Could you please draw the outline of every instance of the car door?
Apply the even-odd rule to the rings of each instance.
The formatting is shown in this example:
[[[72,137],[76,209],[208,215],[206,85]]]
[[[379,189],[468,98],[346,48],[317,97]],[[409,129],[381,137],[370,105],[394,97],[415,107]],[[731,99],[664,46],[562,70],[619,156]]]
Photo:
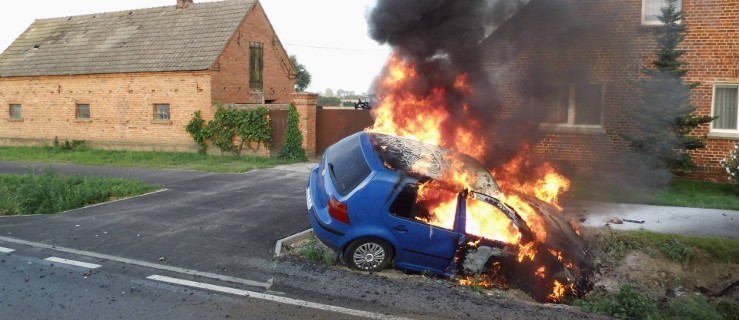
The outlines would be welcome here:
[[[458,195],[454,192],[442,190],[435,190],[434,194],[428,195],[428,189],[420,193],[418,184],[410,183],[399,189],[393,201],[390,202],[383,217],[385,223],[395,237],[400,247],[397,254],[396,263],[397,267],[419,270],[427,270],[437,273],[446,273],[450,271],[460,236],[455,225],[457,215],[460,209]],[[442,215],[439,209],[429,211],[428,204],[438,200],[444,200],[446,212]],[[437,219],[436,214],[445,216],[441,219]]]

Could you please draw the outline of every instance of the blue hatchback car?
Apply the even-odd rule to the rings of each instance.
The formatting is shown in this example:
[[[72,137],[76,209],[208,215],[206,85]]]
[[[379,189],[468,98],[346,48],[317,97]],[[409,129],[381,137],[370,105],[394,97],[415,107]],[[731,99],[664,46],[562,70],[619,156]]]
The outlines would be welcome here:
[[[306,190],[308,214],[316,237],[337,252],[337,257],[352,269],[378,271],[392,265],[396,268],[452,276],[458,271],[455,256],[468,242],[480,239],[466,233],[465,216],[466,203],[472,198],[494,207],[497,212],[506,216],[511,225],[521,232],[523,238],[532,236],[525,223],[518,214],[497,199],[500,192],[497,184],[484,167],[470,157],[436,146],[398,137],[374,133],[360,132],[343,139],[326,150],[319,164],[312,168]],[[466,170],[477,178],[472,186],[446,185],[442,175],[451,157],[464,161]],[[448,213],[451,217],[443,224],[429,224],[430,214],[423,204],[429,196],[457,200]],[[550,245],[557,250],[584,250],[579,243],[566,241]],[[439,181],[436,192],[424,192],[424,198],[419,198],[419,186],[429,187],[428,181]],[[491,254],[481,257],[470,257],[469,261],[482,260],[477,269],[481,269]],[[562,226],[561,220],[551,225]]]

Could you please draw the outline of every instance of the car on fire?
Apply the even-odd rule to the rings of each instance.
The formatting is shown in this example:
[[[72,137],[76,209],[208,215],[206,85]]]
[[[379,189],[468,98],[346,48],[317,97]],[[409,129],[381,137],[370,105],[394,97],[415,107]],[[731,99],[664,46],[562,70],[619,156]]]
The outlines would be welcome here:
[[[523,194],[519,194],[546,222],[547,240],[539,242],[526,222],[516,211],[501,200],[501,190],[489,172],[472,157],[437,146],[395,136],[376,133],[360,132],[343,139],[327,149],[320,162],[311,170],[306,189],[308,214],[316,237],[336,252],[335,258],[353,269],[375,272],[391,266],[399,269],[462,278],[466,276],[485,275],[515,283],[539,301],[551,300],[552,287],[568,287],[574,292],[583,291],[592,270],[584,244],[571,224],[559,217],[558,210],[548,203]],[[482,236],[469,217],[472,206],[483,206],[486,215],[497,216],[500,231],[515,233],[525,246]],[[453,163],[471,178],[469,185],[461,185],[446,177]],[[521,252],[523,247],[538,250],[538,259],[523,259],[527,252]]]

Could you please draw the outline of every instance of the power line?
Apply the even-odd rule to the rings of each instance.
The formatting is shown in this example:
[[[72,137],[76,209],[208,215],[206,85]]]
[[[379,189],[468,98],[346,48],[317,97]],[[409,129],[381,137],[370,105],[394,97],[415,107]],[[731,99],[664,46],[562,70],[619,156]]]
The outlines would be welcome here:
[[[382,52],[387,51],[386,49],[382,49],[372,48],[371,49],[360,47],[351,48],[331,47],[311,45],[302,44],[288,43],[284,43],[285,45],[290,46],[310,48],[319,49],[329,50],[342,51],[367,51]]]

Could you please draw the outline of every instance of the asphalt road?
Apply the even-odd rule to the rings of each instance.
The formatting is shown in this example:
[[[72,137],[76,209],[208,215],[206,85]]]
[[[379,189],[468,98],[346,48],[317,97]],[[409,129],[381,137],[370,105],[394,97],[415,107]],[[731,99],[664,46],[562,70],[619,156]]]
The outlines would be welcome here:
[[[481,295],[447,280],[407,274],[391,270],[376,274],[368,274],[306,261],[294,256],[272,259],[276,240],[310,228],[305,207],[304,190],[310,164],[299,164],[239,174],[219,174],[190,171],[54,165],[58,172],[135,178],[161,185],[163,190],[147,195],[52,215],[0,217],[0,252],[8,248],[15,251],[0,254],[0,318],[19,319],[221,319],[229,318],[268,319],[352,319],[356,317],[386,319],[575,319],[598,318],[566,306],[552,306]],[[0,173],[17,173],[48,167],[48,165],[0,161]],[[97,268],[79,267],[48,261],[49,256],[101,265]]]

